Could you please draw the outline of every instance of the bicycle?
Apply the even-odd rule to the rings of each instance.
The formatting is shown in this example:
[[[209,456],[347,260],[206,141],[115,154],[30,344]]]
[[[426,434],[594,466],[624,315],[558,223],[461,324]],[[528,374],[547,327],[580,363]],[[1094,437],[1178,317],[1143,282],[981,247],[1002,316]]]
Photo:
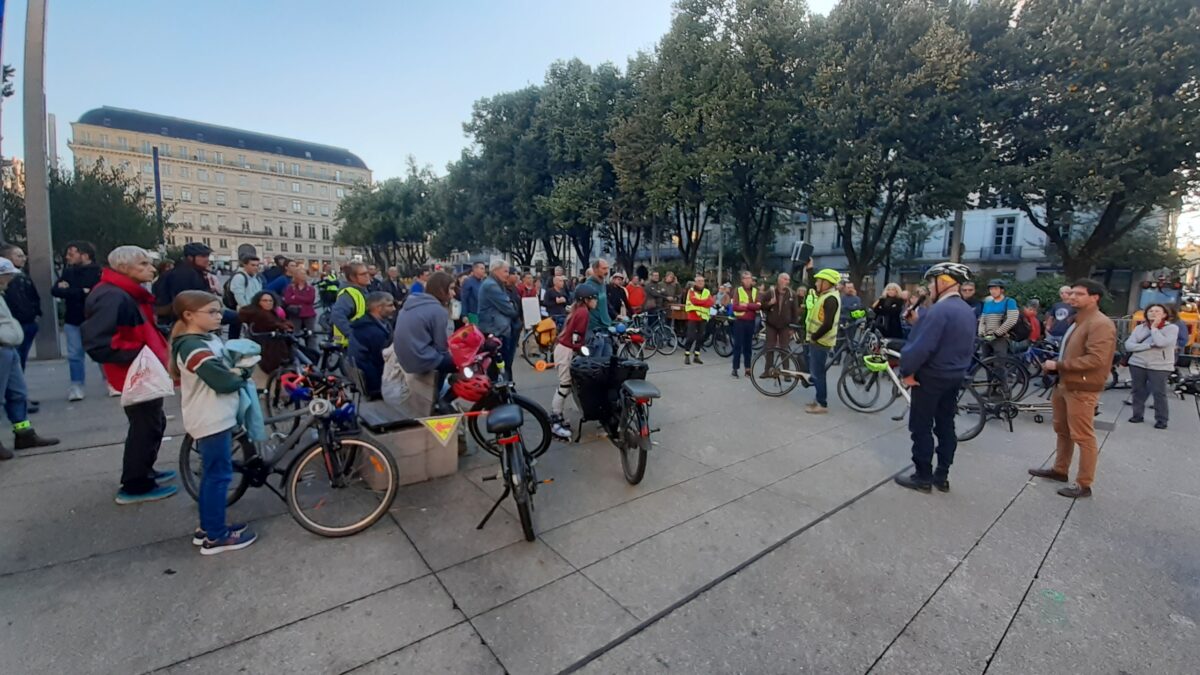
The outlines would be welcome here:
[[[542,345],[535,327],[525,329],[520,339],[522,356],[529,365],[536,368],[539,361],[543,362],[548,366],[553,366],[553,355],[557,335],[557,330],[547,345]]]
[[[647,352],[644,336],[639,329],[626,327],[622,324],[618,324],[612,334],[616,344],[616,353],[619,358],[630,358],[642,361],[647,360],[654,352]]]
[[[885,340],[877,354],[867,354],[845,368],[838,381],[837,388],[839,398],[848,407],[859,412],[872,413],[881,411],[891,406],[898,398],[903,397],[907,405],[911,405],[911,394],[901,381],[894,368],[898,365],[903,341]],[[965,386],[960,389],[957,405],[957,419],[965,417],[971,423],[963,424],[956,421],[956,437],[963,442],[973,439],[981,432],[989,416],[991,410],[975,389],[969,386]],[[883,394],[889,380],[891,388]],[[882,379],[886,375],[887,381]]]
[[[706,335],[701,346],[705,348],[711,346],[717,355],[723,358],[727,358],[732,355],[733,348],[728,324],[731,319],[727,314],[719,313],[710,317],[710,323],[706,330]]]
[[[290,359],[269,374],[265,388],[261,394],[264,405],[264,414],[268,416],[278,415],[290,409],[296,409],[306,401],[292,402],[283,384],[285,380],[284,375],[291,374],[301,375],[319,373],[330,373],[342,370],[342,358],[344,354],[344,347],[328,341],[321,342],[318,352],[309,348],[306,342],[308,338],[321,334],[306,330],[298,333],[283,331],[275,331],[260,333],[250,333],[246,337],[265,339],[280,339],[288,342],[291,353]]]
[[[751,383],[760,393],[772,397],[780,397],[790,393],[799,383],[807,387],[811,386],[811,377],[804,352],[804,345],[789,341],[788,347],[774,347],[764,350],[757,354],[751,364]],[[767,367],[769,361],[772,365]]]
[[[517,405],[533,422],[527,425],[523,414],[521,431],[523,442],[527,444],[533,457],[538,458],[548,450],[552,437],[549,417],[544,408],[534,401],[516,393],[516,385],[506,377],[506,364],[500,359],[500,341],[489,335],[483,346],[468,364],[451,376],[471,379],[476,372],[488,372],[490,381],[488,392],[468,410],[466,424],[469,432],[478,445],[494,456],[500,456],[503,448],[481,430],[478,421],[479,413],[508,404]]]
[[[533,500],[538,485],[552,483],[554,479],[538,480],[535,467],[536,463],[535,456],[529,452],[521,434],[524,421],[523,408],[509,402],[492,409],[486,413],[486,430],[494,439],[495,446],[499,449],[500,468],[497,474],[483,477],[483,481],[502,480],[504,485],[503,492],[475,529],[482,529],[505,498],[511,494],[515,502],[524,537],[528,541],[534,541],[536,537],[533,520],[534,505]]]
[[[629,327],[639,329],[645,338],[644,349],[649,356],[659,352],[668,357],[677,350],[680,340],[667,324],[668,320],[661,311],[653,310],[648,310],[630,317]]]
[[[399,488],[399,469],[390,452],[368,441],[351,437],[359,433],[356,416],[359,395],[352,385],[333,375],[335,381],[321,393],[308,382],[300,382],[292,392],[294,400],[309,399],[304,407],[265,420],[269,426],[296,420],[289,434],[275,433],[259,448],[241,428],[234,435],[233,479],[227,492],[226,503],[231,505],[239,500],[249,487],[266,487],[287,503],[290,514],[306,530],[325,537],[344,537],[363,531],[379,520],[392,505]],[[193,437],[185,435],[181,444],[179,458],[181,481],[189,495],[198,501],[203,462]],[[268,481],[272,476],[281,476],[279,488]]]
[[[582,357],[577,357],[571,364],[572,394],[581,415],[574,442],[580,442],[583,424],[588,421],[599,421],[604,428],[610,441],[620,452],[623,475],[628,483],[636,485],[644,478],[649,451],[652,446],[651,434],[657,430],[650,427],[650,410],[653,400],[662,397],[658,388],[644,379],[649,367],[644,362],[618,359],[615,355],[606,360],[591,357],[588,347],[581,349]]]

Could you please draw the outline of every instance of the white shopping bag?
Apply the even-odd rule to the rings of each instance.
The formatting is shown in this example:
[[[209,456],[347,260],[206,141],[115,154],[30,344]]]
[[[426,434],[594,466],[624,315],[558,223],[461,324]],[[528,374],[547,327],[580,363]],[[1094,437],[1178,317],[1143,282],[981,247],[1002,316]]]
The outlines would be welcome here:
[[[397,407],[409,398],[410,391],[406,376],[395,356],[393,347],[389,346],[383,351],[384,359],[384,367],[381,380],[381,395],[385,402]]]
[[[131,364],[127,373],[121,397],[121,406],[129,406],[174,395],[174,384],[165,367],[149,347],[145,346]]]

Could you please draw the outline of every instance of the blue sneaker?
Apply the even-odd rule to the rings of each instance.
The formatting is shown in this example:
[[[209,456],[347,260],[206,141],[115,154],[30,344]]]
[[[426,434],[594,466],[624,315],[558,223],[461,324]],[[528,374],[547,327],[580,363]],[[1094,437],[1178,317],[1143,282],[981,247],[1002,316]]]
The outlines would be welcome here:
[[[205,539],[201,546],[200,551],[202,555],[213,555],[228,551],[233,551],[242,549],[248,547],[256,541],[257,537],[253,532],[247,529],[237,534],[231,534],[218,542],[210,539]]]
[[[207,538],[207,534],[202,528],[195,528],[193,535],[192,544],[198,546],[202,545]],[[247,529],[247,524],[238,523],[228,525],[229,535],[239,535]]]
[[[173,480],[178,476],[177,471],[173,470],[153,470],[151,476],[157,482],[165,482]]]
[[[115,500],[118,505],[128,505],[161,500],[173,496],[179,489],[175,486],[159,486],[154,489],[146,493],[134,495],[129,494],[122,490],[118,492]]]

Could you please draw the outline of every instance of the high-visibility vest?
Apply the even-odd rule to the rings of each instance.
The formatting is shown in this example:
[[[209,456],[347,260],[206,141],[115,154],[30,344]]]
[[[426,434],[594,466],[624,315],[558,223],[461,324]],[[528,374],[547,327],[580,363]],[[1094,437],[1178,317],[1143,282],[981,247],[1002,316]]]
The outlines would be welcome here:
[[[809,310],[806,317],[806,330],[811,344],[813,333],[823,325],[825,300],[831,296],[839,302],[832,321],[832,328],[815,343],[821,346],[831,348],[835,345],[836,341],[840,316],[840,297],[836,288],[831,288],[818,296]]]
[[[705,321],[709,320],[710,316],[710,311],[708,307],[703,307],[692,304],[692,297],[694,293],[697,297],[697,299],[702,301],[708,299],[711,294],[710,290],[706,288],[699,291],[693,289],[688,292],[685,306],[685,310],[689,315],[694,312],[699,316],[700,320]]]
[[[348,319],[351,323],[365,315],[367,309],[365,296],[358,288],[350,286],[340,289],[337,295],[340,299],[341,294],[348,294],[352,297],[355,307],[353,315]],[[344,335],[337,326],[333,326],[334,339],[336,343],[344,347],[349,345],[349,341],[348,336]]]
[[[738,304],[745,304],[757,302],[757,295],[758,291],[757,287],[752,287],[749,294],[747,293],[745,288],[741,286],[737,287],[738,300]],[[749,312],[743,311],[735,311],[733,315],[736,318],[741,318]]]

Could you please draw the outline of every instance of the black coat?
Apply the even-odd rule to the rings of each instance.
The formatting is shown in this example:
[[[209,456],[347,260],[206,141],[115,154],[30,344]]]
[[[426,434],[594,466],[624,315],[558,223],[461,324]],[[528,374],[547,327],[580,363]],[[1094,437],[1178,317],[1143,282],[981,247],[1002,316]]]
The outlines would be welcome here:
[[[41,314],[40,303],[40,296],[33,282],[25,273],[21,272],[13,276],[5,292],[5,300],[14,318],[23,325],[34,323]]]
[[[384,366],[383,352],[392,342],[391,329],[384,323],[369,314],[351,323],[352,335],[348,352],[362,376],[367,389],[366,395],[373,400],[380,397],[382,373]]]
[[[159,314],[173,314],[169,309],[177,295],[181,292],[187,290],[197,290],[207,292],[212,290],[204,273],[191,264],[185,259],[163,276],[156,289],[156,305],[159,309]]]
[[[79,326],[83,323],[85,316],[84,308],[88,293],[100,282],[101,274],[101,268],[96,262],[80,265],[69,265],[63,268],[58,281],[68,283],[66,289],[56,285],[51,288],[51,295],[64,300],[65,310],[65,324]]]

